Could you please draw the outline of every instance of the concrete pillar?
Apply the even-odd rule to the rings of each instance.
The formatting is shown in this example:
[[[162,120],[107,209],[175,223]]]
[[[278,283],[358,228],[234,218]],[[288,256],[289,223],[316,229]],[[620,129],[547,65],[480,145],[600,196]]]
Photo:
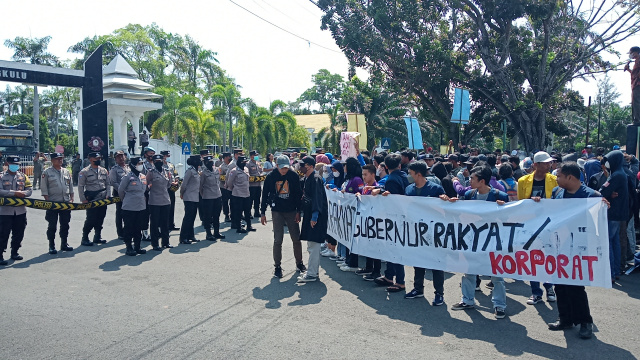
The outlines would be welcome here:
[[[112,147],[115,151],[121,148],[123,144],[123,141],[126,141],[126,135],[123,139],[122,134],[122,123],[125,122],[124,112],[116,111],[112,111],[110,117],[113,123],[113,142]]]
[[[83,108],[82,91],[80,91],[80,100],[77,104],[77,107],[79,110],[77,114],[78,124],[78,129],[77,133],[78,137],[78,153],[82,154],[81,155],[81,158],[84,159],[86,155],[83,151],[84,147],[83,148],[83,144],[82,111]]]

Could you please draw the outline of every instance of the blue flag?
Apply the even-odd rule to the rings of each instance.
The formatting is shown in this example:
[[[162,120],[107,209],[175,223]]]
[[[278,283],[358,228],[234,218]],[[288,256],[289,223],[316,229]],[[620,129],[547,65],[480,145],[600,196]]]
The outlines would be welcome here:
[[[422,136],[420,128],[418,122],[416,118],[404,117],[404,120],[407,127],[409,144],[408,149],[422,149]]]
[[[469,91],[463,89],[455,88],[455,93],[453,109],[452,113],[451,122],[454,122],[464,124],[468,124],[470,115],[470,100]]]

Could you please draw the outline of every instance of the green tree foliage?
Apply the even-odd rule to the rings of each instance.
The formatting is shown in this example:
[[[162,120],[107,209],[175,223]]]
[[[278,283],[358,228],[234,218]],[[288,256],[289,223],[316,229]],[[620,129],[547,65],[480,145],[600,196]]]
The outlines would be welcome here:
[[[197,98],[191,95],[187,94],[182,95],[174,89],[168,88],[160,88],[155,90],[163,96],[163,115],[155,121],[151,128],[152,132],[152,136],[158,138],[166,135],[177,144],[181,142],[181,139],[187,139],[191,140],[194,132],[192,119],[194,115],[193,108],[199,108],[201,105]]]
[[[328,107],[333,107],[339,102],[344,85],[344,80],[342,76],[338,74],[331,74],[327,69],[320,69],[317,74],[312,75],[313,86],[305,91],[303,93],[297,101],[300,103],[307,103],[307,110],[313,102],[320,107],[320,113],[325,113]]]

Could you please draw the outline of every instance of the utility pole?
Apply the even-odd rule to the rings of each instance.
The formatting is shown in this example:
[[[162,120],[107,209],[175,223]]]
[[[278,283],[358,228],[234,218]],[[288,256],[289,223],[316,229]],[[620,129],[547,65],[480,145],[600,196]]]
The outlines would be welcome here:
[[[590,106],[591,108],[591,96],[589,96],[588,103],[588,114],[586,128],[585,141],[585,145],[586,147],[589,143],[589,128],[591,111]]]
[[[601,111],[601,97],[599,97],[599,108],[598,123],[597,140],[597,147],[601,146],[600,145],[600,137]]]

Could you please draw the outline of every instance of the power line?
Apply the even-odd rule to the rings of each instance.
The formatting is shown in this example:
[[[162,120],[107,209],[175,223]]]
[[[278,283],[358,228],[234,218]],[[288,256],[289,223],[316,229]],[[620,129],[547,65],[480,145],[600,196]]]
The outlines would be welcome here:
[[[342,53],[342,52],[329,48],[314,42],[294,33],[288,30],[283,28],[276,24],[270,21],[265,19],[244,7],[240,5],[232,0],[229,0],[231,3],[237,6],[256,17],[265,22],[289,34],[307,42],[308,44],[312,44],[324,49],[337,53]]]

